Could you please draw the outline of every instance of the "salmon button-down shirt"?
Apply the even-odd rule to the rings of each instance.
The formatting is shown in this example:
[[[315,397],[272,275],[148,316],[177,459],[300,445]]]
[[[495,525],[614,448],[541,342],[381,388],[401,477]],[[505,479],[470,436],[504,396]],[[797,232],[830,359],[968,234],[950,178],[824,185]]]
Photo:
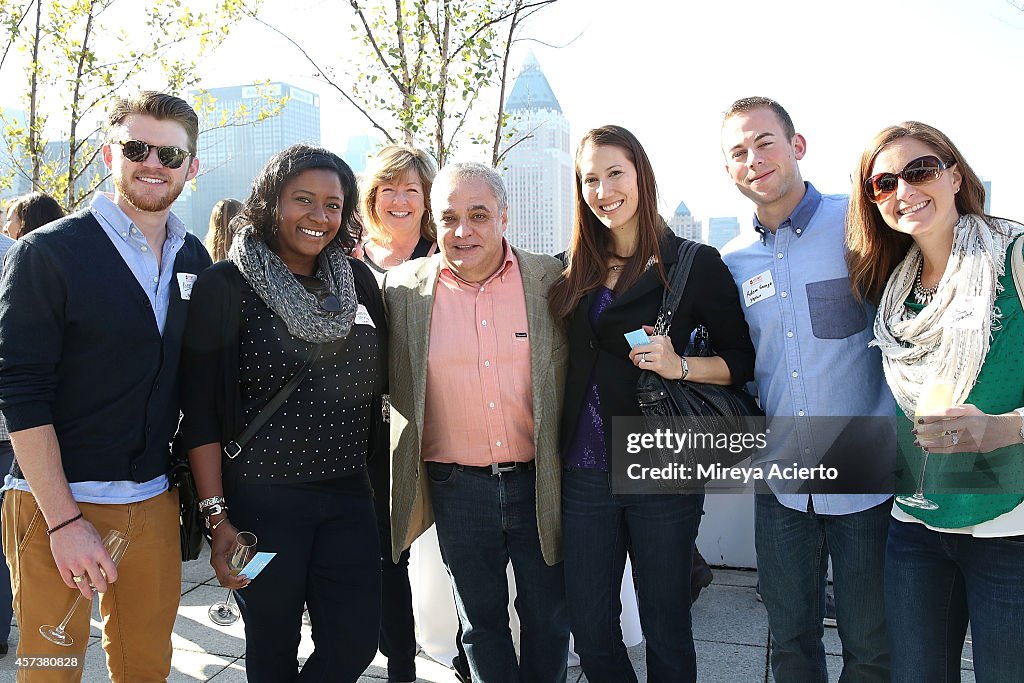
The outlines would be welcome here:
[[[522,275],[515,255],[506,242],[504,264],[483,284],[472,284],[460,280],[442,264],[433,302],[429,339],[423,437],[421,451],[423,460],[474,466],[513,461],[532,461],[535,455],[530,342]]]

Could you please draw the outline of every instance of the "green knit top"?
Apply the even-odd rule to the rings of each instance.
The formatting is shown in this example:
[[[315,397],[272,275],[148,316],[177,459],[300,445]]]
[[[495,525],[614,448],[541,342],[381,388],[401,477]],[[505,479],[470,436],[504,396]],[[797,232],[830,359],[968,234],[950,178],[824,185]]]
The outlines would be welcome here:
[[[1016,445],[985,453],[929,454],[924,483],[924,495],[939,505],[937,510],[925,510],[899,505],[900,509],[932,527],[952,529],[975,525],[998,517],[1024,502],[1024,445]],[[989,350],[976,382],[966,401],[989,415],[1004,414],[1024,405],[1024,314],[1012,274],[1009,249],[1006,256],[1004,275],[1000,280],[1003,290],[996,296],[995,306],[1001,315],[994,327]],[[897,406],[898,424],[898,450],[897,493],[914,493],[921,465],[922,450],[914,445],[913,424]],[[908,306],[917,311],[921,311],[922,305],[908,301]]]

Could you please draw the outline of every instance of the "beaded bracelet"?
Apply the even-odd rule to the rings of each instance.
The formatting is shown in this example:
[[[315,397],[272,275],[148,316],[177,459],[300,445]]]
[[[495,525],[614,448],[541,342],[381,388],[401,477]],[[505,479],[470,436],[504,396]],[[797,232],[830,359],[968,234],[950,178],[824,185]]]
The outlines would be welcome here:
[[[80,519],[82,519],[84,515],[80,511],[80,513],[73,517],[51,528],[47,529],[46,533],[48,536]]]

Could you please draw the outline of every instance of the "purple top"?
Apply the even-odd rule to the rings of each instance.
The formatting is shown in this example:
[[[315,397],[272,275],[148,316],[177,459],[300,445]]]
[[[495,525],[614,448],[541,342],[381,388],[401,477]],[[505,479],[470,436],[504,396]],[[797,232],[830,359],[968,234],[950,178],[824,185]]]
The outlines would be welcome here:
[[[574,435],[564,458],[566,464],[572,467],[586,469],[608,470],[604,426],[600,408],[600,398],[592,370],[588,383],[585,400],[576,425]],[[603,286],[594,298],[589,314],[590,324],[595,325],[598,318],[613,300],[613,291]]]

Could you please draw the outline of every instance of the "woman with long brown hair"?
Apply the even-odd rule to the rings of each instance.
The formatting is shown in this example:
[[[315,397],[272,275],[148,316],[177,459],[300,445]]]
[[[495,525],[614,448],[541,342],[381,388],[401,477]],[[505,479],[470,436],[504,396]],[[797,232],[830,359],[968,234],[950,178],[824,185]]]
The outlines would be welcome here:
[[[606,126],[586,132],[577,150],[575,221],[564,274],[551,290],[550,305],[555,317],[566,326],[571,349],[562,422],[563,480],[563,523],[566,582],[575,647],[588,681],[626,683],[637,680],[621,638],[619,588],[628,550],[634,564],[642,628],[647,640],[648,681],[696,681],[696,662],[690,623],[691,596],[688,575],[704,495],[612,495],[609,470],[612,416],[640,416],[635,389],[641,370],[651,370],[666,378],[726,385],[745,382],[752,377],[754,352],[733,281],[715,248],[703,247],[698,251],[669,336],[652,336],[649,343],[631,348],[623,335],[643,327],[650,335],[661,304],[668,273],[676,261],[681,239],[673,235],[657,212],[657,188],[650,160],[633,134],[620,126]],[[682,357],[696,324],[705,324],[717,346],[718,357]]]
[[[1018,360],[1024,340],[1024,316],[1012,266],[1012,251],[1023,226],[984,214],[985,187],[949,138],[934,127],[913,121],[885,128],[866,146],[854,177],[847,227],[849,269],[856,294],[878,303],[874,343],[881,348],[886,378],[897,403],[899,450],[898,492],[915,495],[897,497],[888,534],[885,577],[886,610],[894,682],[960,681],[960,657],[969,621],[972,632],[975,674],[978,681],[1024,681],[1024,650],[1004,645],[1024,635],[1024,458],[1022,420],[1024,401],[1024,370]]]

